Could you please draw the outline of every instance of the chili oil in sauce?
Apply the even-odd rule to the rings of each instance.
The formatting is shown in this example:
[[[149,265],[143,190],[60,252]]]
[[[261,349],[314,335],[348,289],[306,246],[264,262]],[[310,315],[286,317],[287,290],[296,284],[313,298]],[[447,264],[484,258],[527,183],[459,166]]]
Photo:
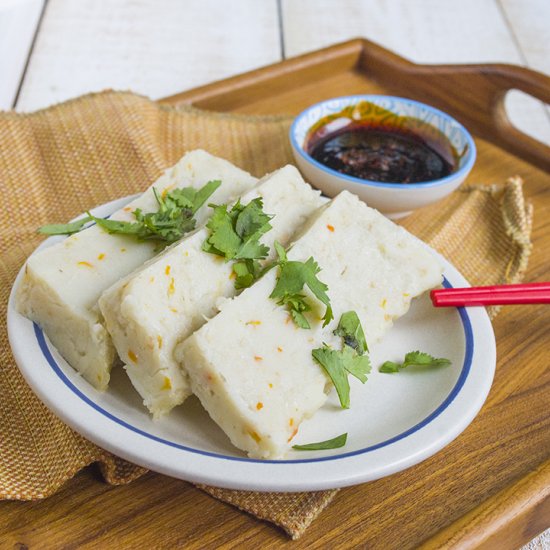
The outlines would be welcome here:
[[[362,101],[355,105],[348,106],[338,113],[334,113],[319,120],[308,132],[305,145],[307,153],[322,164],[343,174],[377,182],[405,184],[428,182],[448,176],[457,169],[460,157],[446,136],[435,127],[419,119],[413,117],[401,116],[367,101]]]

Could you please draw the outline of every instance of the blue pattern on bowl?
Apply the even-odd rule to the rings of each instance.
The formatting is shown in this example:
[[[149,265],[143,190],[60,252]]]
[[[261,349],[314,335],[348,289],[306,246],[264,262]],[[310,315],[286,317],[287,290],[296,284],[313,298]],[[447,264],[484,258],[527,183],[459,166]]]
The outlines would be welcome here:
[[[445,183],[450,178],[455,178],[459,172],[470,170],[475,160],[476,150],[473,140],[470,135],[462,125],[445,113],[435,108],[410,99],[392,96],[372,95],[355,95],[331,99],[316,104],[308,108],[297,117],[291,127],[290,136],[293,146],[302,156],[322,170],[354,182],[382,187],[394,187],[402,184],[376,182],[362,179],[336,172],[320,163],[307,154],[304,149],[305,141],[308,132],[313,125],[321,119],[329,115],[341,112],[345,107],[367,101],[392,112],[399,116],[405,116],[415,118],[433,126],[446,136],[459,155],[460,159],[457,169],[449,176],[430,182],[407,184],[408,188],[433,186]]]

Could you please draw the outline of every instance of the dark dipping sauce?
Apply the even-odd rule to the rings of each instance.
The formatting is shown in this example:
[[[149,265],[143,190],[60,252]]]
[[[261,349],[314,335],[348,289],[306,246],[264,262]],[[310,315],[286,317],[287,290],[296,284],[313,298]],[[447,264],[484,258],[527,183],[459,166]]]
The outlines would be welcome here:
[[[369,102],[361,102],[355,106],[346,107],[341,113],[333,114],[321,120],[312,127],[306,141],[308,154],[320,163],[343,174],[377,182],[403,184],[428,182],[448,176],[455,171],[459,159],[458,155],[444,134],[432,126],[420,120],[409,117],[402,117]]]

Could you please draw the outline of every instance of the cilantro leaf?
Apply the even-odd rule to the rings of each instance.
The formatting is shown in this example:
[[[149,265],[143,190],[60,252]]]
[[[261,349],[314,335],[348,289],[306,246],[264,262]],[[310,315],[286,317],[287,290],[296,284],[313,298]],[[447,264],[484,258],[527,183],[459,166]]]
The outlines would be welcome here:
[[[240,209],[236,218],[235,229],[238,235],[245,241],[253,237],[257,238],[262,234],[268,231],[272,227],[268,224],[273,217],[263,212],[263,200],[259,197],[251,201],[245,206]]]
[[[211,205],[214,211],[206,226],[210,231],[210,235],[205,241],[202,248],[206,252],[222,256],[228,259],[234,258],[241,244],[241,239],[234,229],[232,219],[227,210],[227,205]]]
[[[431,368],[435,368],[443,366],[447,366],[451,364],[451,360],[444,358],[436,358],[424,352],[416,351],[406,353],[403,364],[389,361],[384,362],[379,369],[380,372],[387,373],[394,373],[411,366]]]
[[[322,270],[311,256],[306,262],[294,261],[289,261],[283,247],[276,241],[275,246],[279,259],[279,273],[275,287],[269,298],[276,299],[278,304],[287,306],[295,323],[302,328],[311,328],[303,312],[311,310],[311,306],[307,303],[307,297],[301,293],[305,285],[308,287],[318,300],[326,306],[325,313],[323,317],[323,328],[333,319],[333,313],[327,293],[329,287],[318,279],[317,274]]]
[[[436,358],[424,352],[416,351],[406,353],[404,362],[402,367],[415,366],[423,366],[436,367],[450,365],[451,361],[445,358]]]
[[[328,290],[328,286],[319,280],[316,276],[321,270],[312,257],[306,261],[305,282],[310,289],[314,294],[327,308],[325,313],[323,326],[326,326],[333,318],[333,314],[328,295],[326,293]]]
[[[344,340],[344,344],[352,348],[360,355],[362,355],[366,352],[368,352],[368,347],[364,333],[358,316],[355,311],[348,311],[341,316],[338,326],[334,331],[334,335],[341,336]]]
[[[296,326],[303,329],[309,329],[311,328],[309,323],[307,319],[303,314],[302,312],[301,312],[293,310],[290,311],[291,317]]]
[[[256,260],[247,260],[249,259],[233,263],[233,271],[235,274],[235,289],[248,288],[254,281],[260,277],[261,271],[260,263]]]
[[[367,375],[371,369],[370,360],[368,355],[359,356],[351,347],[345,346],[343,350],[334,350],[324,344],[322,348],[313,349],[312,354],[315,361],[326,371],[334,385],[340,401],[341,407],[347,409],[350,404],[350,387],[348,378],[348,374],[353,375],[363,383],[367,381]]]
[[[315,361],[325,370],[335,386],[340,402],[342,408],[348,409],[350,405],[350,388],[348,378],[348,372],[344,367],[344,363],[341,351],[330,349],[326,344],[321,348],[317,348],[312,351],[312,355]]]
[[[342,354],[342,361],[344,369],[363,383],[367,382],[367,374],[369,374],[371,370],[371,365],[369,355],[359,355],[355,352],[349,346],[345,346],[341,352]]]
[[[269,253],[269,247],[259,242],[260,237],[272,228],[270,224],[271,216],[263,212],[263,202],[261,198],[256,198],[243,206],[239,200],[229,211],[227,205],[208,205],[215,210],[206,226],[211,232],[202,247],[203,251],[224,257],[226,261],[233,259],[238,261],[233,266],[233,270],[236,276],[235,286],[238,290],[249,286],[262,274],[258,260],[265,259]]]
[[[257,240],[261,235],[253,236],[244,241],[235,256],[236,259],[265,259],[269,253],[269,247],[266,245],[261,243]]]
[[[167,243],[172,243],[182,238],[184,234],[194,229],[196,222],[190,209],[183,209],[183,210],[167,207],[165,202],[161,202],[158,212],[143,213],[140,209],[136,209],[133,213],[136,221],[132,222],[99,218],[88,213],[91,218],[101,227],[111,234],[122,234],[131,235],[142,241],[149,240],[163,241]]]
[[[93,220],[88,216],[74,222],[69,223],[65,224],[50,224],[39,227],[37,231],[42,234],[47,235],[70,235],[78,232],[82,229],[84,225]]]
[[[380,366],[379,371],[379,372],[386,373],[397,373],[402,366],[400,363],[398,363],[390,361],[386,361]]]
[[[196,222],[193,216],[221,184],[219,180],[209,182],[199,189],[191,188],[182,188],[160,195],[154,187],[152,190],[158,205],[158,211],[145,213],[138,208],[132,212],[135,218],[133,222],[118,220],[105,219],[94,216],[88,212],[86,217],[73,223],[48,225],[39,228],[39,232],[45,234],[70,234],[80,231],[87,222],[92,221],[111,234],[123,234],[132,236],[140,240],[155,240],[169,244],[177,241],[190,231],[195,230]]]
[[[263,202],[261,198],[256,198],[246,205],[238,213],[235,219],[235,230],[243,242],[234,258],[239,259],[265,259],[269,253],[269,247],[259,242],[259,239],[273,227],[269,222],[273,217],[263,212]]]
[[[310,325],[307,319],[303,313],[311,309],[309,305],[305,300],[305,296],[300,294],[295,295],[288,295],[282,298],[281,304],[287,306],[294,322],[299,328],[310,329]]]
[[[350,387],[348,377],[349,373],[365,384],[371,369],[370,357],[366,353],[367,345],[359,319],[355,311],[351,311],[343,314],[340,319],[338,327],[334,333],[343,337],[343,350],[335,350],[324,344],[322,348],[313,349],[312,354],[315,361],[325,370],[335,386],[342,408],[349,408],[350,400]],[[350,341],[350,332],[354,338]]]
[[[166,206],[171,209],[176,208],[182,209],[186,208],[191,210],[194,215],[198,210],[221,185],[221,180],[211,180],[201,188],[197,189],[192,187],[175,189],[167,194],[163,200]]]
[[[347,439],[347,433],[345,433],[333,438],[325,441],[307,444],[301,445],[294,445],[292,448],[296,450],[305,451],[326,450],[338,448],[345,446]]]

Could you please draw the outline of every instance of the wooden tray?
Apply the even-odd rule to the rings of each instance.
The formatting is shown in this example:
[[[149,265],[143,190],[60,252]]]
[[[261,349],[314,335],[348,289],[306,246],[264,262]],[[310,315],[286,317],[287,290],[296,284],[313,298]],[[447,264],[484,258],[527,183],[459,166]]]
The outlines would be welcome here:
[[[515,88],[550,104],[550,77],[522,67],[502,64],[484,65],[420,65],[414,64],[367,40],[356,39],[231,78],[166,98],[163,102],[174,105],[189,104],[208,110],[252,114],[296,114],[313,103],[335,96],[365,93],[379,93],[400,95],[431,104],[451,114],[477,136],[550,172],[550,147],[522,133],[511,124],[505,112],[504,99],[507,92]]]
[[[550,366],[548,339],[550,332],[550,306],[505,308],[494,322],[498,356],[497,371],[491,393],[479,416],[455,442],[427,461],[407,471],[369,484],[343,490],[322,517],[311,526],[297,546],[333,545],[341,547],[406,548],[424,544],[426,548],[456,547],[517,548],[550,526]],[[474,134],[479,156],[469,181],[500,182],[517,173],[525,179],[525,193],[534,205],[533,250],[525,280],[550,280],[550,148],[516,129],[507,118],[503,101],[508,90],[518,89],[550,104],[550,77],[513,65],[416,65],[368,41],[357,39],[167,98],[165,102],[173,105],[192,104],[202,109],[249,114],[296,114],[311,104],[334,96],[364,93],[384,93],[410,97],[438,107],[454,116]],[[267,541],[248,522],[244,522],[240,540]]]
[[[494,323],[498,348],[497,374],[487,403],[470,427],[443,451],[411,469],[371,483],[344,489],[297,543],[290,543],[282,532],[209,497],[184,482],[151,473],[129,485],[115,489],[97,481],[95,470],[87,469],[71,480],[61,492],[40,503],[8,503],[8,533],[26,533],[27,542],[40,547],[45,535],[50,545],[95,547],[171,547],[216,548],[223,545],[265,548],[292,544],[292,548],[414,548],[517,548],[550,526],[550,379],[548,337],[550,306],[521,306],[505,308]],[[550,149],[515,130],[506,117],[502,101],[507,90],[515,87],[550,103],[550,78],[522,68],[505,65],[436,66],[415,65],[365,40],[355,40],[168,98],[163,102],[174,105],[186,103],[210,110],[255,114],[293,114],[324,98],[357,93],[388,93],[406,96],[435,105],[455,116],[475,134],[479,158],[468,181],[500,182],[517,173],[526,181],[525,192],[535,206],[534,247],[526,280],[550,280],[550,174]],[[112,513],[99,529],[94,509],[107,507]]]

